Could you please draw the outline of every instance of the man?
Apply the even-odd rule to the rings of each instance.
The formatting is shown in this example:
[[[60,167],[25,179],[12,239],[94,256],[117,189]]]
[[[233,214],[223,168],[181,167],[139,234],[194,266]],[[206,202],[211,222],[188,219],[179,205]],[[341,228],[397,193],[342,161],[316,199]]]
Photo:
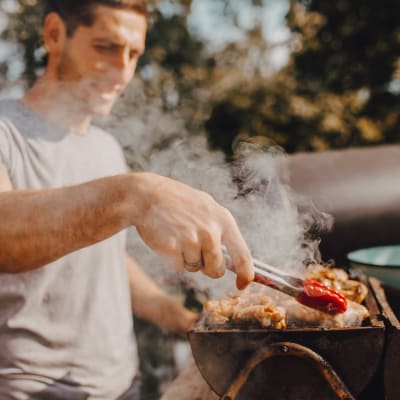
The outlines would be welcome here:
[[[44,41],[49,56],[46,71],[21,100],[2,102],[0,108],[0,399],[131,399],[135,398],[132,382],[138,371],[136,347],[133,335],[130,304],[139,316],[181,333],[190,327],[196,316],[166,296],[125,252],[125,228],[135,226],[145,243],[176,267],[203,272],[214,279],[224,274],[221,246],[226,246],[236,267],[238,288],[244,287],[254,277],[250,253],[231,214],[206,194],[170,179],[147,173],[127,173],[120,149],[112,137],[91,124],[93,115],[106,115],[133,75],[139,57],[144,51],[146,27],[146,5],[144,0],[50,0],[44,22]]]

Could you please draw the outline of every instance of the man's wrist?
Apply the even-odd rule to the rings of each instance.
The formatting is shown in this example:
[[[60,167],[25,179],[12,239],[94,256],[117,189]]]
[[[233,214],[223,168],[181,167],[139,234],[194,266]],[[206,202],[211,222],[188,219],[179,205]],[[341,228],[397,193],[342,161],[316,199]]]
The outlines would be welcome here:
[[[121,184],[124,192],[124,214],[127,218],[130,225],[138,226],[145,217],[152,204],[151,198],[152,198],[155,186],[152,177],[156,177],[156,175],[149,173],[131,173],[123,176]]]

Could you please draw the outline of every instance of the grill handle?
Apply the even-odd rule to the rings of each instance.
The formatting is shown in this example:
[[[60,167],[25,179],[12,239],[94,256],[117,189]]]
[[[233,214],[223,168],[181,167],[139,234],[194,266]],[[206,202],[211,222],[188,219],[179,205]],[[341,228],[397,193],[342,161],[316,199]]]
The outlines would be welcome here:
[[[339,400],[356,400],[354,396],[351,394],[346,386],[327,361],[314,351],[304,346],[291,342],[277,342],[263,347],[260,351],[258,351],[252,356],[241,370],[220,400],[234,400],[243,386],[246,382],[251,372],[262,362],[273,357],[292,356],[307,360],[316,368],[326,381],[330,387],[337,395]]]

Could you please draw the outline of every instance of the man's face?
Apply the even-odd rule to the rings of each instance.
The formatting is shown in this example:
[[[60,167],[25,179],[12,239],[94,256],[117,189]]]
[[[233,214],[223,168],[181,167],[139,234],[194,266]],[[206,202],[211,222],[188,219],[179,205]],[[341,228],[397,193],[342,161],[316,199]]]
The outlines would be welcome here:
[[[66,41],[57,70],[57,76],[62,88],[83,112],[93,115],[107,115],[115,101],[122,92],[133,76],[140,56],[144,51],[147,25],[145,17],[131,10],[120,9],[99,5],[94,7],[95,21],[93,25],[89,26],[80,25]]]

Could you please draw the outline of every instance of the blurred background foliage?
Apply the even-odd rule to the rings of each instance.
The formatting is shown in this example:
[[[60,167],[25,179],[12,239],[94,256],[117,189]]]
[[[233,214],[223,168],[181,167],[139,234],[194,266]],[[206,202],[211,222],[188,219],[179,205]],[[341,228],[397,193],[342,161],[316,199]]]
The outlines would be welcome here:
[[[285,0],[151,0],[146,54],[141,60],[138,71],[144,99],[165,112],[178,113],[188,132],[206,134],[211,148],[222,149],[229,159],[236,140],[250,138],[263,144],[276,143],[290,153],[298,151],[319,151],[329,149],[397,142],[400,134],[399,100],[400,96],[400,1],[394,0]],[[37,0],[1,0],[0,29],[3,50],[0,54],[3,93],[15,92],[35,79],[45,62],[45,53],[41,45],[41,2]]]

